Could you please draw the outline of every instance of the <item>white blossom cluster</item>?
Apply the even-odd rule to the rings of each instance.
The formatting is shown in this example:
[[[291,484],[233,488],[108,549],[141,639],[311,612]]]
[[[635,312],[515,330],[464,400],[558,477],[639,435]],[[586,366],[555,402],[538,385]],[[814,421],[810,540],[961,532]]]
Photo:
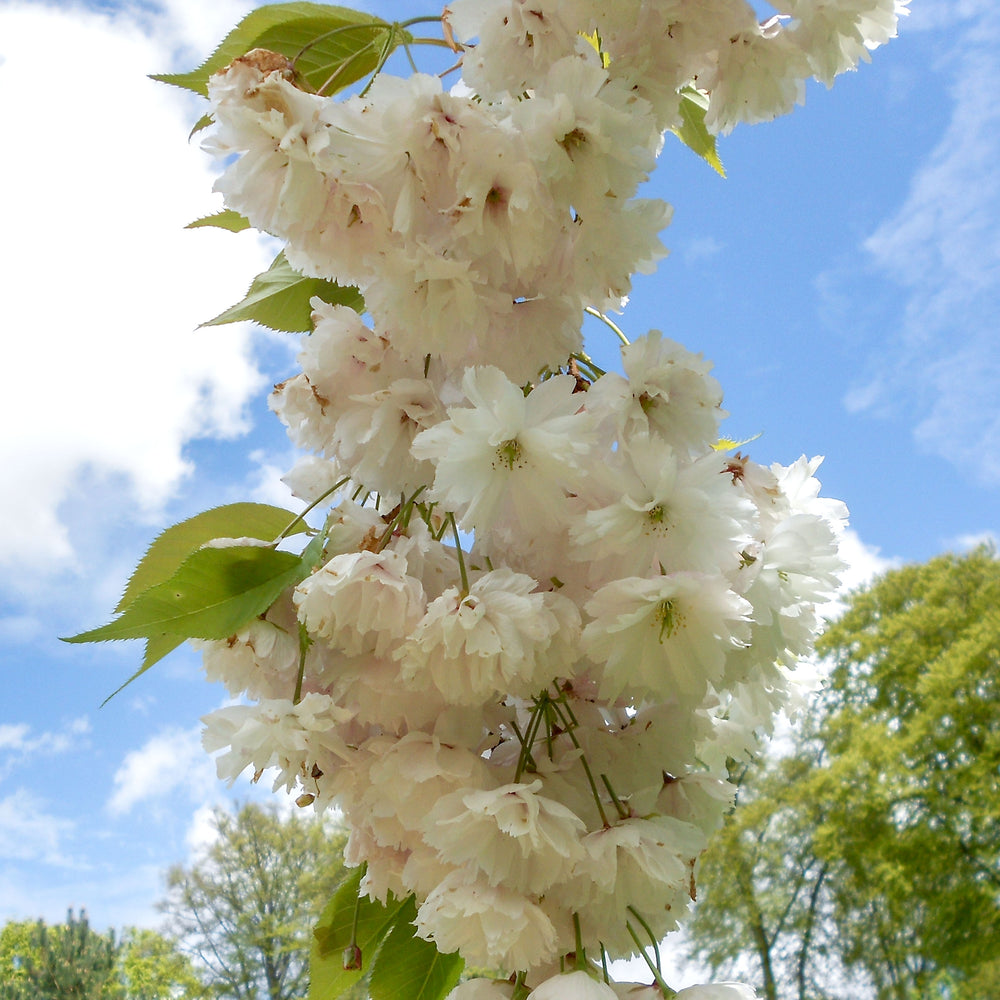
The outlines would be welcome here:
[[[790,670],[812,648],[817,606],[836,590],[842,503],[819,498],[815,460],[768,468],[718,446],[722,395],[705,361],[655,330],[622,348],[622,374],[600,372],[582,352],[581,311],[622,308],[634,272],[650,269],[664,253],[657,234],[669,220],[669,205],[636,197],[669,128],[678,125],[684,88],[695,88],[714,131],[788,112],[811,74],[827,83],[894,34],[899,0],[783,0],[763,26],[744,0],[453,0],[445,17],[464,49],[463,84],[448,93],[434,77],[379,75],[365,94],[338,101],[304,92],[284,59],[256,50],[212,78],[213,151],[229,159],[217,188],[256,227],[281,238],[295,269],[361,288],[366,313],[314,300],[314,329],[300,353],[301,372],[277,388],[272,403],[296,444],[311,453],[286,478],[297,495],[312,501],[339,483],[322,564],[249,628],[205,648],[205,670],[244,702],[207,716],[204,741],[224,778],[274,771],[274,783],[319,808],[339,807],[350,827],[348,862],[368,865],[362,889],[374,898],[416,895],[418,934],[475,965],[527,973],[536,998],[618,995],[603,982],[572,988],[559,960],[583,946],[591,955],[628,956],[677,927],[695,894],[696,861],[732,800],[725,760],[751,753],[790,693]],[[512,985],[477,980],[454,991],[466,1000],[511,996]],[[745,987],[718,984],[690,997],[746,998]]]

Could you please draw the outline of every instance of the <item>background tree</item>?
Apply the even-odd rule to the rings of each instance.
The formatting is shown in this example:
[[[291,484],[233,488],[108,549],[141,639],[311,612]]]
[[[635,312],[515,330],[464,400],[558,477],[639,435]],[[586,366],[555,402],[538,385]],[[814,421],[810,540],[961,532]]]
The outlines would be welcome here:
[[[697,953],[717,970],[751,965],[768,1000],[870,995],[879,998],[980,997],[971,984],[994,981],[1000,957],[1000,841],[995,832],[1000,744],[1000,563],[988,545],[962,556],[948,555],[889,573],[852,597],[847,611],[821,638],[818,649],[831,663],[830,682],[813,716],[799,731],[794,754],[743,779],[740,807],[705,857],[702,884],[709,886],[698,906],[691,933]]]
[[[4,934],[4,953],[10,948],[10,956],[4,955],[4,1000],[117,1000],[126,1000],[117,967],[121,946],[112,931],[102,934],[91,929],[84,910],[77,918],[69,909],[66,923],[50,927],[39,919],[26,935],[24,923],[14,925],[9,935]]]
[[[230,1000],[288,1000],[305,996],[308,984],[308,958],[313,924],[343,875],[344,834],[319,818],[302,815],[281,819],[274,810],[247,803],[233,816],[219,809],[214,815],[215,839],[193,867],[173,866],[167,876],[168,895],[159,908],[168,915],[171,927],[204,970],[216,996]]]
[[[96,933],[90,928],[83,913],[78,920],[71,913],[67,924],[48,927],[43,921],[12,921],[0,928],[0,1000],[44,1000],[49,997],[72,998],[119,998],[123,1000],[199,1000],[207,995],[187,956],[180,952],[173,941],[150,929],[128,929],[116,944],[114,932]],[[110,971],[107,962],[109,953],[114,959]]]
[[[180,951],[173,940],[153,930],[142,928],[131,928],[123,936],[123,944],[119,967],[127,1000],[198,1000],[213,995],[198,977],[189,956]]]
[[[822,984],[840,963],[830,940],[831,918],[830,861],[816,853],[814,833],[826,818],[823,803],[805,796],[803,780],[811,764],[805,757],[791,757],[767,766],[761,761],[732,775],[738,786],[737,807],[702,858],[699,897],[688,935],[699,958],[717,972],[755,982],[765,1000],[815,1000],[827,996]]]
[[[20,987],[28,981],[25,961],[28,954],[34,950],[32,938],[36,925],[35,921],[25,920],[8,922],[0,930],[0,1000],[8,1000],[20,995]]]

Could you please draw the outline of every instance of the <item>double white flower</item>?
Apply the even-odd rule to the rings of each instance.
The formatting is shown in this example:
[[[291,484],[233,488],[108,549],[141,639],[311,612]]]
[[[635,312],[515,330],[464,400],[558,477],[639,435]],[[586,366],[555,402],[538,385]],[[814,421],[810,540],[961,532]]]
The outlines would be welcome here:
[[[280,64],[249,55],[213,78],[214,150],[231,158],[218,184],[229,206],[283,241],[296,269],[361,287],[367,315],[314,300],[314,332],[303,344],[300,373],[281,385],[271,401],[296,444],[314,453],[288,479],[310,501],[343,479],[341,503],[329,517],[323,564],[256,623],[227,642],[206,644],[206,670],[254,703],[224,709],[206,718],[206,747],[222,750],[220,775],[277,769],[277,782],[324,808],[339,806],[351,828],[348,859],[369,864],[363,888],[374,897],[415,894],[418,933],[477,965],[526,973],[533,1000],[638,996],[627,984],[613,988],[581,971],[555,976],[556,961],[583,945],[591,957],[628,955],[677,926],[692,896],[699,854],[731,801],[724,758],[750,752],[789,692],[792,666],[811,649],[817,607],[836,590],[842,505],[819,497],[815,460],[767,468],[718,445],[722,395],[706,361],[655,331],[622,349],[622,374],[601,374],[582,353],[581,310],[623,307],[634,271],[654,266],[670,207],[635,197],[691,88],[717,131],[785,112],[812,73],[827,83],[893,34],[899,0],[788,0],[783,18],[761,25],[743,0],[453,0],[445,14],[464,51],[465,88],[446,94],[436,78],[379,76],[366,94],[338,102],[300,91]],[[455,989],[453,1000],[510,998],[511,984],[474,980]],[[742,986],[719,984],[682,991],[685,1000],[739,1000],[753,995]]]

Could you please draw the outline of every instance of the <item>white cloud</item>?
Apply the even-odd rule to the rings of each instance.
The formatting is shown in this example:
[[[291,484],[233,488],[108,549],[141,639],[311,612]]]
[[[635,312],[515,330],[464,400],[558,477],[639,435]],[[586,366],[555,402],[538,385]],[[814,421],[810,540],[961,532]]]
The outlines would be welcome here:
[[[868,377],[849,391],[844,403],[850,409],[888,413],[907,407],[915,414],[914,438],[923,449],[949,459],[983,482],[1000,484],[1000,342],[996,335],[996,317],[1000,311],[1000,175],[995,168],[1000,156],[1000,104],[991,97],[1000,91],[1000,8],[970,2],[959,14],[972,19],[953,50],[942,53],[946,65],[953,70],[951,119],[936,147],[914,175],[904,205],[869,237],[864,246],[876,268],[905,290],[906,306],[885,348],[870,359]]]
[[[130,711],[144,716],[148,716],[152,707],[156,704],[156,698],[151,695],[144,694],[133,696],[129,702],[129,707]]]
[[[70,863],[63,853],[61,844],[64,837],[73,831],[74,823],[45,811],[45,804],[34,794],[24,789],[19,789],[0,800],[0,857],[10,861],[31,861],[67,867]]]
[[[191,819],[185,838],[185,843],[192,857],[202,857],[218,839],[218,829],[215,823],[215,807],[211,805],[203,805],[197,808]]]
[[[967,552],[982,545],[989,545],[1000,550],[1000,539],[995,532],[987,530],[982,532],[965,534],[960,535],[945,543],[945,548],[950,551]]]
[[[19,615],[10,615],[0,618],[0,643],[6,646],[25,645],[36,641],[47,633],[47,629],[44,623],[37,617],[25,614]]]
[[[154,926],[162,924],[162,918],[154,909],[154,901],[162,892],[162,871],[157,865],[119,866],[102,867],[83,872],[62,869],[56,876],[41,881],[34,865],[0,865],[0,921],[42,918],[51,924],[64,922],[69,907],[77,912],[86,909],[91,925],[101,931],[112,925],[117,931],[127,926]]]
[[[692,239],[682,250],[683,259],[687,264],[711,258],[717,256],[726,246],[711,235]]]
[[[201,747],[200,726],[185,730],[174,728],[166,730],[148,740],[140,749],[128,752],[113,778],[114,789],[107,803],[107,809],[114,817],[129,813],[138,803],[158,802],[177,791],[182,791],[193,800],[202,800],[213,795],[217,787],[214,763]]]
[[[18,152],[0,162],[8,251],[0,322],[5,332],[5,382],[0,419],[11,432],[0,438],[0,463],[8,472],[0,484],[0,564],[54,565],[73,556],[73,540],[61,511],[84,473],[96,479],[121,476],[140,505],[155,510],[192,470],[183,448],[194,437],[233,438],[247,430],[245,403],[263,387],[245,328],[223,328],[194,332],[197,324],[239,298],[268,257],[252,235],[182,229],[189,220],[213,209],[211,163],[186,136],[200,109],[190,95],[146,79],[147,73],[170,68],[176,48],[207,47],[240,5],[221,4],[222,14],[193,16],[214,6],[174,1],[169,9],[187,20],[159,19],[141,26],[125,11],[110,17],[80,8],[18,2],[0,5],[0,121],[5,135],[18,137]],[[44,39],[45,65],[38,62],[39,39]]]
[[[256,450],[250,453],[249,458],[256,466],[252,483],[251,496],[254,501],[297,510],[301,509],[302,503],[293,496],[290,489],[282,480],[294,463],[297,456],[293,453],[276,456],[261,450]]]
[[[902,565],[902,561],[897,557],[882,557],[880,547],[867,545],[853,529],[846,529],[841,539],[840,550],[841,558],[846,562],[847,567],[842,576],[841,591],[845,593],[869,584],[874,578]]]
[[[902,23],[901,32],[906,33],[910,30],[945,30],[959,21],[977,17],[990,11],[995,5],[995,0],[920,0],[919,4],[914,4],[909,18]]]
[[[60,729],[34,732],[28,723],[12,723],[0,724],[0,780],[4,779],[25,761],[51,760],[55,756],[71,751],[77,751],[87,746],[91,727],[89,720],[85,715],[71,720]]]
[[[13,749],[20,750],[25,744],[30,728],[27,724],[6,724],[0,725],[0,751]]]
[[[250,10],[259,4],[242,0],[215,0],[208,4],[201,0],[161,0],[157,13],[149,21],[151,31],[164,32],[160,39],[168,51],[179,49],[183,51],[183,70],[189,69],[201,63],[215,48],[232,27]]]
[[[902,565],[902,560],[896,557],[882,557],[880,547],[867,545],[853,529],[846,529],[840,539],[839,554],[846,565],[841,575],[841,585],[837,597],[832,601],[818,607],[817,612],[821,619],[831,621],[839,617],[846,608],[846,598],[852,591],[870,584],[874,578]],[[822,675],[823,670],[819,670],[817,678]],[[809,669],[816,668],[814,663]]]

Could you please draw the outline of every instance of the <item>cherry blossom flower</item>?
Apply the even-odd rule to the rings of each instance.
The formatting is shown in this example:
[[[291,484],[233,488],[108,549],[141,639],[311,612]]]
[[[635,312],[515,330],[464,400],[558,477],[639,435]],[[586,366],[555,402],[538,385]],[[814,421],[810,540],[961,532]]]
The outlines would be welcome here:
[[[411,450],[417,458],[434,462],[437,470],[430,496],[455,512],[463,530],[490,533],[501,527],[513,532],[532,532],[558,526],[567,496],[580,476],[582,456],[586,454],[591,438],[590,421],[574,393],[575,379],[561,374],[545,381],[526,394],[494,367],[468,369],[461,387],[471,406],[448,408],[448,419],[416,436]]]
[[[751,754],[796,693],[796,663],[812,649],[818,609],[837,589],[844,504],[820,496],[816,458],[767,467],[721,442],[722,392],[706,359],[654,330],[621,349],[621,371],[602,373],[583,352],[582,312],[624,309],[636,274],[656,267],[672,207],[636,196],[671,130],[699,105],[713,133],[784,114],[801,101],[808,76],[828,84],[894,35],[906,0],[780,0],[766,23],[742,0],[450,0],[443,17],[462,49],[462,81],[449,92],[427,73],[404,79],[380,72],[360,93],[337,99],[304,92],[285,58],[257,49],[210,78],[213,127],[205,147],[224,160],[216,189],[258,229],[282,240],[287,261],[302,274],[359,286],[366,313],[316,300],[298,366],[270,398],[294,445],[309,452],[285,478],[297,497],[329,505],[315,567],[260,616],[229,638],[202,643],[206,673],[240,700],[205,717],[204,740],[223,779],[272,771],[275,786],[342,813],[349,828],[347,863],[367,866],[361,890],[374,900],[415,896],[417,934],[474,965],[523,973],[517,995],[533,1000],[651,1000],[653,987],[611,983],[559,966],[577,947],[619,958],[678,926],[693,896],[696,860],[734,798],[725,761]],[[515,982],[477,978],[455,987],[449,1000],[510,1000]],[[753,1000],[751,988],[725,982],[681,990],[682,1000]]]
[[[554,926],[541,908],[524,895],[502,886],[491,886],[484,877],[472,880],[466,872],[457,871],[447,877],[429,894],[418,909],[416,925],[418,935],[435,943],[442,953],[458,951],[470,962],[479,966],[529,969],[554,957],[557,938]]]
[[[579,838],[587,830],[582,820],[566,807],[542,794],[543,782],[537,780],[528,784],[508,784],[492,790],[462,789],[440,798],[428,815],[423,837],[449,863],[458,866],[468,863],[482,871],[490,885],[504,885],[521,892],[541,894],[554,883],[564,880],[585,854]]]

